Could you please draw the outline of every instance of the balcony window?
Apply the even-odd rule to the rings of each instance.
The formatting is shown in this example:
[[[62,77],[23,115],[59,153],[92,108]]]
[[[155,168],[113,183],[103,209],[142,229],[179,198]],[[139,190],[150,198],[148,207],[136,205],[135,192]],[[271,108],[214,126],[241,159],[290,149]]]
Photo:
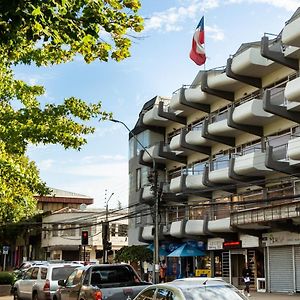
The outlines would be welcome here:
[[[183,168],[177,169],[168,173],[168,175],[169,179],[173,179],[174,178],[179,177],[184,174],[186,174],[186,169],[185,167]]]
[[[191,125],[191,131],[202,131],[203,125],[203,121],[201,121],[196,123],[195,123]]]
[[[185,208],[186,207],[171,207],[170,209],[169,207],[167,214],[167,218],[169,222],[173,222],[183,220],[185,219],[185,213],[186,215]]]
[[[260,141],[258,142],[256,141],[251,143],[240,146],[242,147],[238,147],[237,146],[235,155],[244,155],[255,152],[264,152],[264,147],[262,147],[262,142]]]
[[[126,224],[119,224],[118,227],[118,236],[121,237],[126,237],[128,234],[128,225]]]
[[[141,169],[139,168],[137,169],[136,170],[136,191],[140,190],[141,188]]]
[[[206,214],[208,206],[207,207],[203,206],[199,207],[189,207],[189,215],[188,219],[191,220],[202,220]],[[204,201],[203,204],[207,204],[210,202],[208,201]]]

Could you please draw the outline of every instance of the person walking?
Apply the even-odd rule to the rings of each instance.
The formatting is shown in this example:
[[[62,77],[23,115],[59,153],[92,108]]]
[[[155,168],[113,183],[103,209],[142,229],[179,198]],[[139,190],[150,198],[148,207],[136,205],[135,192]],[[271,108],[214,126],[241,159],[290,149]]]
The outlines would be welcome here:
[[[243,270],[242,274],[245,285],[244,292],[245,294],[246,292],[248,297],[252,296],[250,294],[250,290],[251,276],[252,272],[249,266],[250,265],[246,265],[244,269]]]
[[[159,276],[160,282],[163,283],[166,281],[166,276],[167,266],[165,260],[162,260],[161,264],[160,262]]]

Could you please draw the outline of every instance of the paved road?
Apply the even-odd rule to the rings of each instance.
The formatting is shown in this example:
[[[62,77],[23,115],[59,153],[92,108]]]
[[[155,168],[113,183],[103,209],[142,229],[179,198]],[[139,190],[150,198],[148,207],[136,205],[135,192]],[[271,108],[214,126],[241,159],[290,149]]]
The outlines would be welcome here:
[[[274,293],[262,293],[252,292],[250,297],[249,300],[300,300],[300,294],[293,294],[293,295]],[[0,300],[13,300],[13,297],[11,296],[2,296],[1,298],[0,296]]]

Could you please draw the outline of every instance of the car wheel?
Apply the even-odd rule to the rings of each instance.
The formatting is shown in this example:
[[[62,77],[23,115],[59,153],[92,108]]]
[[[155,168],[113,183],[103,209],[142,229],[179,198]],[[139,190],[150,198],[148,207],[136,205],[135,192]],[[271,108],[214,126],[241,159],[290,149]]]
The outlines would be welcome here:
[[[13,299],[16,300],[21,300],[21,298],[19,297],[17,289],[14,289],[13,294]]]
[[[38,296],[39,295],[35,292],[32,297],[32,300],[39,300]]]

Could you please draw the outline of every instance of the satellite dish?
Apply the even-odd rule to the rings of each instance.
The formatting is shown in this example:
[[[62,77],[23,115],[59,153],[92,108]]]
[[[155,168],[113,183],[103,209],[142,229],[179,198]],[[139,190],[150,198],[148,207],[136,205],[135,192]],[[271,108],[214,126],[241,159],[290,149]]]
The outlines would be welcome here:
[[[80,210],[84,211],[82,210],[85,210],[87,207],[87,205],[83,203],[79,206]]]

